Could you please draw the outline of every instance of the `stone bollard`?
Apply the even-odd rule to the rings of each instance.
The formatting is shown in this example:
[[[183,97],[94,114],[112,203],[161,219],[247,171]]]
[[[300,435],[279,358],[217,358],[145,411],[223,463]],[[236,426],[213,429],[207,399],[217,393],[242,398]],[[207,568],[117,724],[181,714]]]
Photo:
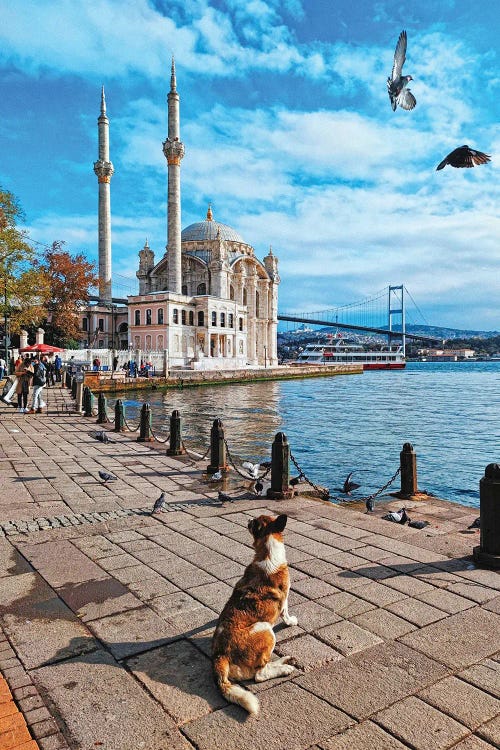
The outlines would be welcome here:
[[[92,393],[89,387],[85,385],[83,395],[83,408],[85,417],[93,417],[93,404],[94,398]]]
[[[118,399],[115,404],[115,415],[114,432],[122,432],[126,430],[125,423],[124,406],[122,400]]]
[[[405,443],[400,454],[401,482],[401,489],[399,495],[402,497],[409,497],[418,494],[417,471],[416,454],[411,443]]]
[[[83,391],[84,387],[82,381],[77,383],[75,401],[76,399],[75,409],[76,413],[81,414],[83,410]]]
[[[77,381],[75,376],[73,376],[71,380],[71,397],[74,399],[76,399],[76,393]]]
[[[180,414],[178,410],[174,410],[170,418],[170,434],[169,447],[167,450],[167,455],[175,456],[178,455],[182,455],[186,453],[186,451],[182,444],[181,423]]]
[[[289,471],[290,449],[287,437],[283,432],[278,432],[272,445],[271,466],[271,486],[267,492],[267,497],[275,499],[287,499],[293,497],[294,493],[293,489],[289,484]]]
[[[109,421],[107,414],[106,399],[103,392],[98,393],[98,416],[96,422],[97,424],[101,424],[108,423]]]
[[[229,466],[226,460],[226,449],[223,426],[220,419],[215,419],[211,428],[210,445],[210,463],[207,467],[207,474],[213,474],[219,471],[224,472],[229,472]]]
[[[149,403],[144,403],[141,409],[139,429],[140,433],[137,439],[137,442],[150,442],[154,440],[152,433],[151,424],[152,416],[151,409]]]
[[[71,376],[69,372],[70,371],[66,371],[65,376],[65,385],[67,388],[71,388]]]
[[[500,464],[493,463],[486,466],[484,476],[480,481],[480,545],[475,547],[473,551],[474,560],[479,564],[496,569],[500,569]]]

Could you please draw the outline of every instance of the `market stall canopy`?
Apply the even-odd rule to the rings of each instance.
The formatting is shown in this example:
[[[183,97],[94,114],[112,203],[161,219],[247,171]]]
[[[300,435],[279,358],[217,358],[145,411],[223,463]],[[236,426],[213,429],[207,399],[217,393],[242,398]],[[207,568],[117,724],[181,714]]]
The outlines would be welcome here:
[[[43,354],[48,354],[65,351],[64,349],[54,346],[46,344],[35,344],[28,346],[19,350],[23,353],[36,352]]]

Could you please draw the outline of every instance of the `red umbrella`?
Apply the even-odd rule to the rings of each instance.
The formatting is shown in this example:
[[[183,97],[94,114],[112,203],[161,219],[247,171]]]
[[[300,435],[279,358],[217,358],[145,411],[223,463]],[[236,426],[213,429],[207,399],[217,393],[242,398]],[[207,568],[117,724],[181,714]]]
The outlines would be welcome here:
[[[36,352],[44,354],[48,354],[52,353],[61,352],[65,350],[55,346],[41,343],[43,344],[34,344],[30,346],[25,347],[19,350],[21,352]]]

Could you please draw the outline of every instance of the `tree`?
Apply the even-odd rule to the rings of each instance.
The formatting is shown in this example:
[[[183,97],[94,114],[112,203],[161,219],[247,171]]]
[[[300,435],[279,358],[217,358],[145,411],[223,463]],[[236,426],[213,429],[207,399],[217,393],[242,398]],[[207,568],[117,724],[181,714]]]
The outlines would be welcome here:
[[[0,309],[5,328],[8,319],[11,333],[18,333],[23,326],[36,326],[45,316],[45,306],[49,291],[44,274],[37,268],[35,258],[36,253],[30,243],[27,231],[18,228],[18,222],[24,220],[24,214],[16,197],[10,192],[0,187],[0,273],[2,285]]]
[[[56,240],[50,247],[45,250],[40,267],[44,274],[49,288],[49,299],[46,306],[47,313],[45,327],[47,341],[54,344],[64,345],[69,344],[71,340],[81,338],[78,312],[80,307],[89,302],[89,289],[97,285],[98,281],[95,264],[87,261],[84,254],[72,255],[63,249],[64,243]]]

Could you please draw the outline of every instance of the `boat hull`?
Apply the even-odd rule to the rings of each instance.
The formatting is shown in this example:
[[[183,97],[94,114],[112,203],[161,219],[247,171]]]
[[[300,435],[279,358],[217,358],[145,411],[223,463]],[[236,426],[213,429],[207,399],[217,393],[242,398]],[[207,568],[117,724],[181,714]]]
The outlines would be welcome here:
[[[404,369],[407,363],[404,362],[399,362],[395,363],[363,363],[363,370],[387,370]]]

